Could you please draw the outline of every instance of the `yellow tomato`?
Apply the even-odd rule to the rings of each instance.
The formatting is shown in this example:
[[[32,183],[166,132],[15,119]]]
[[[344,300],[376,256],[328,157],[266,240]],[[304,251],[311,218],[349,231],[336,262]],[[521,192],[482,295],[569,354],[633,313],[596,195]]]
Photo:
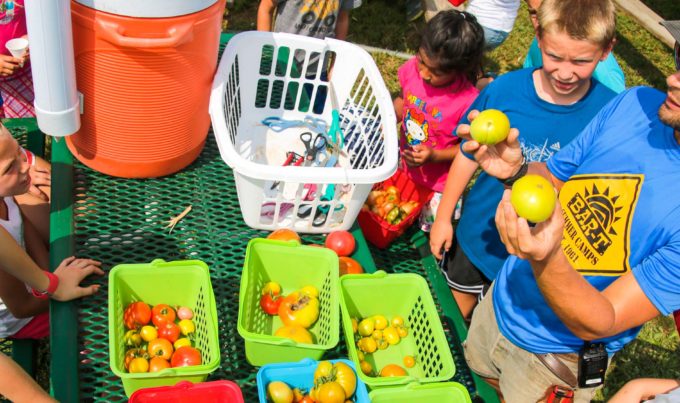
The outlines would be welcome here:
[[[312,298],[318,298],[319,294],[318,290],[315,286],[309,285],[300,289],[301,294],[306,295]]]
[[[372,353],[376,351],[377,347],[377,343],[375,339],[368,337],[362,337],[358,342],[358,346],[360,350],[361,350],[365,353]]]
[[[401,367],[395,364],[387,364],[380,372],[380,376],[383,377],[391,377],[406,376],[407,372]]]
[[[361,336],[368,336],[372,334],[375,329],[374,325],[375,325],[373,318],[366,318],[361,321],[358,326],[358,331]]]
[[[391,325],[394,327],[399,327],[404,326],[405,322],[403,318],[402,317],[397,315],[398,316],[394,316],[391,322]]]
[[[311,333],[306,329],[300,326],[292,325],[290,326],[284,326],[280,328],[276,331],[274,335],[280,337],[288,338],[300,343],[313,344],[313,338]]]
[[[269,399],[275,403],[292,403],[294,400],[294,394],[290,387],[286,383],[279,381],[271,381],[267,386],[267,392]]]
[[[186,336],[190,334],[195,332],[195,326],[193,321],[189,319],[184,319],[179,322],[180,333]]]
[[[138,357],[133,359],[130,363],[129,368],[129,372],[132,373],[143,373],[148,372],[149,368],[149,362],[144,358]]]
[[[175,350],[179,349],[181,347],[187,346],[191,347],[192,344],[190,339],[185,337],[177,339],[173,345]]]
[[[317,403],[344,403],[346,398],[344,388],[337,382],[326,382],[317,387],[313,388],[312,397]]]
[[[351,322],[353,333],[356,334],[358,330],[358,322],[356,318],[351,318]]]
[[[408,334],[408,330],[404,327],[400,327],[398,328],[397,329],[398,333],[401,338],[403,338],[407,336]]]
[[[400,339],[400,337],[398,331],[395,327],[389,326],[383,332],[384,339],[391,345],[395,345],[399,343]]]
[[[375,329],[379,330],[383,330],[387,327],[388,323],[387,319],[382,315],[376,315],[373,317],[374,321],[374,325]]]
[[[337,382],[343,388],[345,397],[350,397],[355,393],[357,380],[353,369],[346,364],[341,362],[332,363],[329,361],[321,361],[318,365],[314,373],[314,383],[317,384],[324,382]]]
[[[141,328],[140,333],[141,337],[144,341],[149,342],[154,340],[158,337],[158,333],[156,328],[150,325],[146,325]]]
[[[360,361],[360,368],[365,375],[371,376],[373,369],[371,365],[371,364],[366,361]]]

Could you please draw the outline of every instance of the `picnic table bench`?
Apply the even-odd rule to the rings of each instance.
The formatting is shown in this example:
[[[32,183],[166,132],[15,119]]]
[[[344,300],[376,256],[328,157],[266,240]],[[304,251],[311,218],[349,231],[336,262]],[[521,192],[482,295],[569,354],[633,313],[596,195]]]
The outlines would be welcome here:
[[[73,159],[63,140],[52,142],[52,167],[53,191],[51,219],[51,269],[55,268],[62,259],[72,255],[103,261],[105,271],[120,263],[146,263],[158,258],[166,260],[198,259],[208,263],[217,303],[221,365],[207,380],[227,379],[238,383],[247,402],[257,401],[256,368],[246,362],[244,344],[236,329],[239,295],[240,277],[248,241],[256,237],[264,237],[268,233],[247,227],[242,220],[231,170],[221,159],[212,132],[200,157],[187,168],[173,175],[155,179],[121,179],[95,172]],[[51,302],[51,362],[50,375],[54,396],[61,402],[97,401],[110,402],[127,401],[120,379],[114,375],[109,366],[107,277],[93,277],[85,282],[101,284],[100,291],[94,296],[71,302]],[[497,402],[495,392],[467,368],[460,343],[467,336],[467,329],[448,287],[428,249],[426,236],[414,228],[396,241],[387,249],[381,250],[368,246],[357,226],[352,231],[359,245],[354,255],[367,271],[408,272],[420,274],[428,280],[455,360],[456,374],[453,379],[467,387],[474,401]],[[165,227],[167,221],[190,205],[194,208],[170,233]],[[325,358],[346,356],[345,342],[342,337],[337,347],[326,353]],[[322,235],[303,235],[303,242],[322,244]],[[223,35],[223,45],[231,36]],[[163,280],[159,277],[158,286],[163,288]]]

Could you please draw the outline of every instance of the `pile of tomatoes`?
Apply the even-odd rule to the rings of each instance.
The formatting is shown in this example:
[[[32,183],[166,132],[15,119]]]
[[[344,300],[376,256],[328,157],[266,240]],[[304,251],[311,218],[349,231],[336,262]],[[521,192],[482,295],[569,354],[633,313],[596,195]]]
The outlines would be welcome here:
[[[124,358],[125,370],[131,373],[158,372],[166,368],[201,365],[201,352],[192,346],[196,329],[193,319],[193,311],[187,307],[178,307],[177,310],[166,304],[158,304],[152,307],[141,301],[129,303],[124,312],[124,325],[127,330],[124,336],[124,342],[127,349]]]
[[[352,234],[347,231],[341,230],[329,233],[324,243],[324,247],[332,250],[339,256],[339,275],[352,274],[360,274],[365,272],[358,261],[349,256],[355,251],[356,246],[356,242]],[[285,241],[294,240],[302,244],[301,238],[295,231],[288,229],[279,229],[274,231],[267,236],[268,239],[285,240]],[[313,246],[321,247],[321,245],[309,244]]]
[[[267,394],[268,400],[274,403],[343,403],[352,400],[356,390],[357,382],[356,374],[352,368],[343,362],[320,361],[315,371],[313,380],[314,386],[307,392],[298,388],[292,388],[284,382],[278,381],[272,381],[267,386]]]
[[[371,191],[368,196],[367,200],[361,209],[369,211],[382,219],[391,225],[396,225],[400,223],[414,211],[419,207],[419,202],[411,200],[409,201],[402,200],[399,189],[395,186],[389,186],[384,189],[376,189]]]
[[[306,329],[311,328],[318,318],[320,309],[320,304],[318,298],[319,292],[316,287],[309,285],[293,292],[286,296],[281,295],[282,290],[280,284],[270,281],[264,285],[261,292],[260,303],[261,309],[268,315],[278,315],[284,325],[275,331],[274,336],[289,338],[301,343],[313,344],[313,335]]]
[[[384,315],[376,315],[362,319],[352,318],[352,327],[360,361],[360,367],[363,373],[370,376],[374,376],[375,374],[373,367],[365,358],[366,354],[372,354],[379,350],[386,350],[389,346],[399,344],[402,338],[408,337],[408,329],[403,318],[397,315],[390,322]],[[405,376],[407,373],[402,367],[396,364],[389,364],[382,368],[379,373],[380,376]],[[415,360],[413,356],[406,355],[403,360],[405,366],[409,368],[415,366]]]

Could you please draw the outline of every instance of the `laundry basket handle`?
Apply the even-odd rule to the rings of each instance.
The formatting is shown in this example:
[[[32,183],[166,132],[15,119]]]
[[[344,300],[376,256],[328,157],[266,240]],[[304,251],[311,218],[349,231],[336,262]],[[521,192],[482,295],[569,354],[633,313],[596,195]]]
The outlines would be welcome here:
[[[150,36],[148,33],[140,36],[133,36],[128,34],[125,29],[115,22],[98,19],[96,22],[101,29],[97,31],[99,36],[103,39],[117,46],[136,48],[166,48],[175,47],[183,43],[191,38],[193,31],[193,24],[189,22],[175,24],[171,27],[159,33],[164,36],[158,37]]]

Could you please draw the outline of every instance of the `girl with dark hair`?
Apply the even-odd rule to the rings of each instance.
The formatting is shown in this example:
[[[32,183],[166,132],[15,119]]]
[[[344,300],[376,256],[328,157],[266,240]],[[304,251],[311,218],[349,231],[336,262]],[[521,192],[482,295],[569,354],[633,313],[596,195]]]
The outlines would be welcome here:
[[[400,144],[403,168],[413,181],[434,191],[435,195],[429,205],[424,208],[421,217],[421,229],[428,231],[443,190],[451,162],[458,151],[459,140],[453,133],[459,121],[478,94],[475,84],[477,73],[480,69],[484,48],[484,36],[482,28],[470,13],[449,10],[438,14],[427,23],[422,34],[421,44],[416,55],[399,68],[398,76],[402,90],[401,96],[395,99],[394,104],[397,117],[401,122],[401,139]]]

